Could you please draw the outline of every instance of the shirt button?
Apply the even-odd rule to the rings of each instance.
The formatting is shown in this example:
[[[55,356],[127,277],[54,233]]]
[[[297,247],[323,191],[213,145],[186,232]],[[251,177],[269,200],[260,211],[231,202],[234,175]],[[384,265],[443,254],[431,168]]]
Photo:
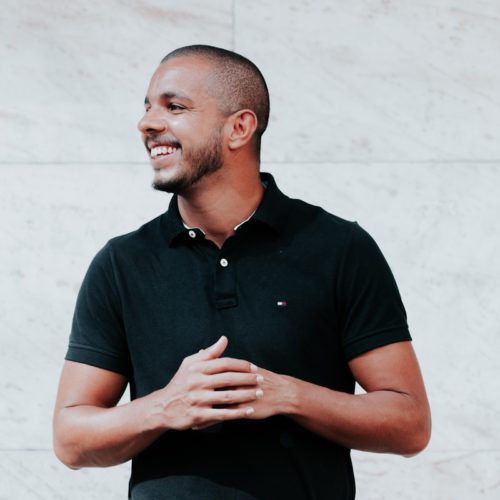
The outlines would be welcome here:
[[[223,267],[227,267],[228,265],[228,261],[224,258],[223,257],[220,261],[220,265]]]
[[[196,232],[194,230],[190,230],[188,233],[191,238],[195,238],[196,236]]]

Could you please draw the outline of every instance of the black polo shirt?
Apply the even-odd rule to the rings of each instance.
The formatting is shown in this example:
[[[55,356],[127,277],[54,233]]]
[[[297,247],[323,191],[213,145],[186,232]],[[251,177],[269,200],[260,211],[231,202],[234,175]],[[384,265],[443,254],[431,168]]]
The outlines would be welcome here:
[[[184,227],[173,195],[167,212],[133,232],[110,240],[92,261],[78,296],[66,359],[96,366],[128,376],[132,400],[167,385],[184,358],[215,342],[223,333],[230,341],[224,355],[244,359],[275,372],[289,375],[339,391],[354,393],[354,380],[346,362],[378,346],[410,339],[405,312],[393,275],[375,242],[359,225],[339,218],[302,201],[290,199],[279,191],[271,175],[261,174],[266,188],[263,200],[253,216],[237,228],[220,249],[199,230]],[[308,431],[281,415],[264,420],[242,420],[219,424],[202,430],[169,431],[133,460],[130,488],[132,499],[211,499],[215,500],[286,499],[353,499],[355,487],[349,451]]]

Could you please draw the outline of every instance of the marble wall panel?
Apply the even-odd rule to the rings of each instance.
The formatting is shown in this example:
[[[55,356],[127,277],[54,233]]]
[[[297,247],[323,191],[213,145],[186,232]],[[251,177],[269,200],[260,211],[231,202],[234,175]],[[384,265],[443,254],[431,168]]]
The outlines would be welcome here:
[[[498,307],[500,288],[500,264],[497,255],[500,242],[497,219],[500,209],[496,186],[500,184],[500,167],[464,165],[365,164],[325,165],[304,164],[299,166],[269,165],[287,191],[314,202],[347,219],[356,220],[372,234],[385,254],[397,279],[407,310],[415,347],[420,356],[433,408],[435,429],[432,445],[442,450],[500,448],[500,404],[496,398],[496,380],[500,373],[495,353],[500,349],[500,311]]]
[[[15,499],[24,500],[86,500],[91,499],[114,500],[123,500],[127,498],[128,482],[130,471],[129,464],[103,469],[84,469],[76,471],[67,468],[57,461],[51,450],[0,450],[0,500],[7,500]]]
[[[276,3],[260,0],[249,2],[236,0],[235,13],[235,50],[240,51],[258,64],[268,80],[272,102],[271,127],[267,135],[265,159],[269,161],[292,162],[365,160],[376,161],[497,159],[500,154],[500,70],[494,65],[500,45],[500,3],[492,1],[471,2],[467,0],[409,1],[368,1],[294,0]]]
[[[427,495],[431,487],[443,490],[447,480],[454,479],[454,489],[463,469],[470,469],[475,479],[471,484],[464,478],[464,491],[494,491],[494,464],[500,452],[500,404],[495,396],[499,372],[495,354],[500,347],[498,297],[500,286],[500,265],[496,256],[499,243],[496,220],[500,207],[495,187],[500,181],[500,167],[451,164],[295,164],[289,165],[265,163],[262,170],[273,172],[284,192],[317,204],[346,219],[356,220],[375,237],[396,276],[408,313],[414,344],[424,372],[433,411],[434,433],[429,450],[414,461],[369,454],[355,454],[359,489],[368,493],[359,498],[382,498],[385,485],[390,483],[391,498],[398,498],[397,492],[411,487],[413,498],[447,498]],[[111,237],[131,230],[164,211],[169,197],[150,188],[151,174],[149,165],[80,164],[46,165],[1,165],[0,212],[5,244],[0,247],[0,318],[3,348],[0,352],[0,375],[2,386],[0,441],[4,450],[47,452],[51,446],[51,414],[77,290],[92,256]],[[12,454],[0,454],[0,463],[12,475],[18,474]],[[52,484],[58,484],[59,472],[55,469]],[[95,488],[106,487],[97,475]],[[42,474],[34,462],[33,474]]]
[[[430,499],[435,500],[453,500],[457,499],[494,500],[498,498],[500,487],[498,473],[500,466],[500,450],[481,450],[446,452],[428,451],[416,457],[409,459],[387,455],[378,455],[354,452],[353,458],[357,480],[357,498],[364,500],[396,500],[402,498],[412,500]]]
[[[144,156],[136,137],[135,125],[142,112],[142,102],[149,76],[163,54],[177,46],[192,43],[209,43],[239,50],[258,63],[269,82],[273,108],[265,158],[270,161],[423,160],[492,160],[498,156],[500,76],[493,65],[500,39],[496,24],[500,14],[498,2],[476,2],[472,9],[469,0],[441,0],[437,2],[388,2],[290,1],[283,3],[220,0],[208,3],[192,0],[181,4],[171,1],[49,2],[7,0],[9,15],[0,18],[0,56],[4,62],[0,123],[5,132],[0,138],[2,161],[140,161]]]
[[[1,413],[0,442],[8,447],[51,446],[50,421],[61,364],[66,348],[72,313],[79,286],[91,259],[110,237],[130,231],[166,210],[169,197],[151,189],[151,167],[147,164],[135,166],[94,164],[36,165],[5,165],[0,165],[2,184],[0,191],[0,222],[4,243],[0,247],[0,321],[2,328],[2,348],[0,356],[0,379],[3,383]],[[24,432],[15,432],[21,427]]]
[[[469,453],[431,452],[409,460],[399,457],[353,453],[357,480],[357,497],[364,500],[396,500],[402,498],[413,500],[429,499],[450,500],[460,499],[495,500],[498,495],[498,477],[496,472],[500,466],[500,452],[478,451]],[[129,465],[100,469],[85,469],[78,471],[71,471],[58,462],[49,450],[41,451],[0,451],[0,499],[47,500],[87,500],[91,498],[111,500],[123,500],[126,496],[129,473]]]
[[[2,63],[0,102],[0,339],[0,499],[125,498],[128,465],[104,470],[69,471],[51,453],[51,413],[78,287],[92,256],[110,237],[132,230],[165,210],[169,196],[150,190],[151,173],[135,127],[150,74],[163,54],[180,45],[203,42],[236,49],[258,63],[268,80],[272,101],[271,125],[264,139],[264,170],[272,172],[285,192],[317,204],[342,217],[357,221],[373,235],[388,259],[401,290],[432,405],[435,429],[428,451],[412,459],[354,452],[359,497],[368,500],[497,498],[499,489],[500,435],[500,405],[497,398],[500,276],[497,187],[500,183],[500,73],[496,64],[499,41],[500,4],[496,1],[438,0],[434,2],[377,0],[358,2],[289,0],[282,2],[131,0],[52,2],[6,0],[0,22],[0,59]]]
[[[143,112],[143,102],[150,76],[163,56],[178,46],[196,43],[230,46],[232,39],[232,0],[199,1],[147,0],[73,1],[6,0],[2,3],[3,13],[0,17],[0,59],[2,63],[2,78],[0,98],[0,161],[18,162],[105,161],[127,161],[144,159],[143,147],[137,138],[136,124]]]

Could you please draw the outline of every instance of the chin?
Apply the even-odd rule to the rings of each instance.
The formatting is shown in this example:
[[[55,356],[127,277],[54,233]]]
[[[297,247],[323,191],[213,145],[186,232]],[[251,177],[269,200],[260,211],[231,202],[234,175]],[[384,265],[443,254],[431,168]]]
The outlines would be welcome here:
[[[170,165],[172,166],[160,167],[153,167],[154,171],[154,176],[153,181],[156,183],[164,183],[175,182],[183,177],[182,170],[176,165]]]
[[[183,191],[186,187],[187,182],[185,178],[181,175],[174,175],[172,172],[170,175],[166,175],[160,171],[155,173],[152,185],[155,190],[161,191],[169,193],[178,194]]]

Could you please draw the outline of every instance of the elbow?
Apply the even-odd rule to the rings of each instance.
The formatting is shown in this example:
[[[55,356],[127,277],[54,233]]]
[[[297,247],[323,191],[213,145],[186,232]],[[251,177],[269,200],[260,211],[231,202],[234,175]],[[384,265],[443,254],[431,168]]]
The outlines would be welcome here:
[[[419,419],[419,421],[413,424],[413,431],[410,439],[407,439],[404,449],[401,454],[405,457],[408,458],[415,456],[424,450],[428,445],[430,441],[432,425],[430,413],[428,413]]]
[[[427,446],[430,440],[430,434],[425,435],[420,435],[415,437],[411,443],[407,446],[405,448],[401,454],[406,458],[410,458],[415,456],[422,452]]]
[[[81,459],[80,454],[76,448],[75,444],[71,442],[68,438],[72,434],[70,430],[66,428],[56,419],[54,419],[53,428],[53,450],[55,455],[58,459],[61,462],[69,468],[75,470],[82,468]]]
[[[54,440],[53,449],[56,456],[59,460],[62,463],[72,470],[78,470],[83,466],[79,462],[77,454],[72,452],[69,448],[60,443],[57,442],[57,440]]]

